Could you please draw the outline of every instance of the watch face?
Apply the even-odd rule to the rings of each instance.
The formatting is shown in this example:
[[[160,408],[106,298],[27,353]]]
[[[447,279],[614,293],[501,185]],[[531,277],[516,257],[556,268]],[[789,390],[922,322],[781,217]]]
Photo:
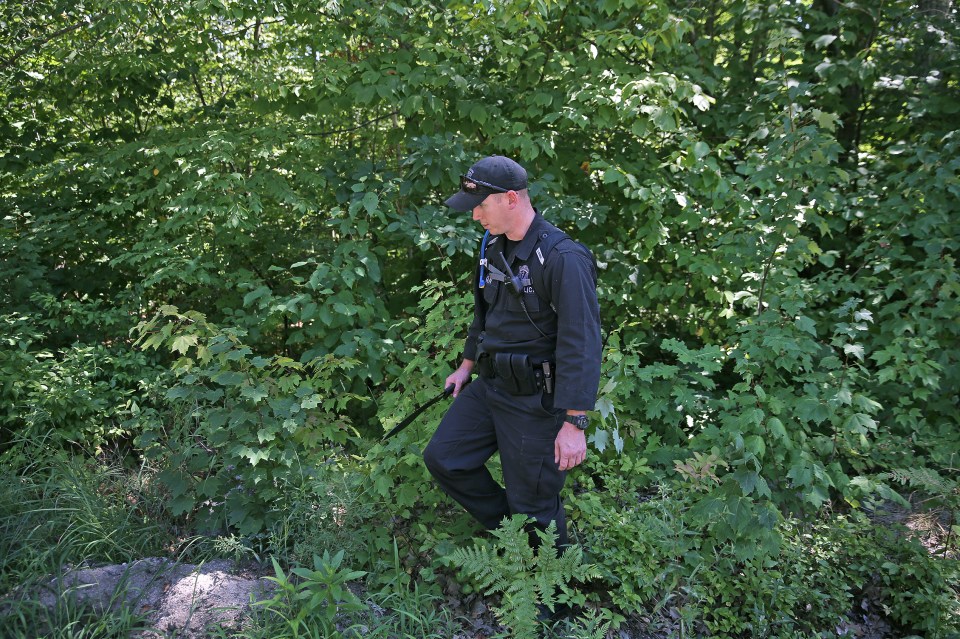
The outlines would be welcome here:
[[[577,415],[575,416],[567,416],[566,421],[571,423],[575,425],[579,430],[584,430],[588,427],[589,423],[589,418],[585,415]]]

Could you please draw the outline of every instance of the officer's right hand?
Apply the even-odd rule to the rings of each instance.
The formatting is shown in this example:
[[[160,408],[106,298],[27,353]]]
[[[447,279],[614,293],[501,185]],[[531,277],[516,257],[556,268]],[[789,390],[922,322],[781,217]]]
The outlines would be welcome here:
[[[452,397],[457,397],[462,387],[469,382],[473,366],[473,361],[469,360],[464,360],[460,367],[447,377],[444,384],[444,388],[449,387],[453,383],[454,389],[452,393]]]

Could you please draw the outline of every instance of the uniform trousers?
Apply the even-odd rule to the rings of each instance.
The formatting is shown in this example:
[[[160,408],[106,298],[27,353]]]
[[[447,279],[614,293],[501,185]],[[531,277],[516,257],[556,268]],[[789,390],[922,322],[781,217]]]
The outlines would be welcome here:
[[[514,514],[524,514],[534,518],[538,528],[545,529],[551,521],[556,522],[559,548],[568,543],[565,516],[560,494],[566,475],[555,462],[555,440],[562,425],[565,410],[553,408],[553,396],[542,392],[527,396],[512,396],[496,386],[496,381],[480,377],[462,389],[444,417],[424,452],[425,464],[443,490],[489,530],[498,527],[504,517]],[[485,464],[498,449],[500,453],[504,485],[497,483]]]

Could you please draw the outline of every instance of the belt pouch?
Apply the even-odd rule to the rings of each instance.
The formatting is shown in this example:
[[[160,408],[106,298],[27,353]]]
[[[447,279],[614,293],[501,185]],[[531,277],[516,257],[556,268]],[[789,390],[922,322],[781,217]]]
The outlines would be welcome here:
[[[479,376],[486,378],[491,378],[495,375],[493,363],[489,353],[481,352],[476,361],[476,369]]]
[[[498,380],[506,392],[516,395],[533,395],[539,390],[533,369],[530,363],[529,356],[523,354],[507,353],[496,353],[494,357],[494,367]]]

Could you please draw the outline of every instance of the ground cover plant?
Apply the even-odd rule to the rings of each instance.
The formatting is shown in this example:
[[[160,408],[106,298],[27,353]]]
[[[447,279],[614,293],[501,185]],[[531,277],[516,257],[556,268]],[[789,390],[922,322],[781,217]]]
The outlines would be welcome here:
[[[164,556],[187,560],[224,555],[257,565],[286,589],[256,611],[245,636],[309,635],[450,636],[463,627],[488,636],[527,627],[508,582],[493,582],[461,553],[517,553],[510,536],[486,538],[432,484],[419,455],[444,407],[437,405],[395,439],[380,438],[408,412],[433,395],[456,362],[471,309],[470,285],[480,229],[442,206],[464,168],[484,154],[505,153],[529,167],[532,199],[545,216],[593,249],[599,265],[605,366],[586,466],[570,474],[565,495],[577,552],[591,575],[565,571],[561,585],[577,614],[549,631],[558,636],[810,637],[831,636],[949,637],[959,632],[957,552],[960,504],[958,198],[958,14],[952,0],[864,3],[829,0],[672,2],[529,0],[302,3],[252,0],[13,0],[0,7],[0,399],[0,598],[70,566]],[[27,637],[45,627],[66,636],[122,636],[143,624],[135,615],[110,617],[94,628],[85,610],[43,611],[27,602],[3,611]]]

